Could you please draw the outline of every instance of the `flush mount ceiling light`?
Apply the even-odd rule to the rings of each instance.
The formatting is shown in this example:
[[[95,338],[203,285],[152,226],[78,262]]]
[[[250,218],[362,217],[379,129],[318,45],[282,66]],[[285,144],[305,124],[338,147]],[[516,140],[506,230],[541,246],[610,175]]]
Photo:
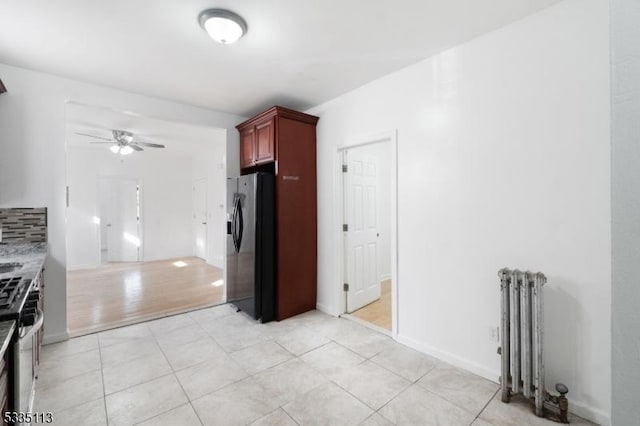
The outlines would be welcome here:
[[[200,13],[198,20],[200,24],[212,39],[222,44],[230,44],[235,42],[243,36],[247,31],[247,24],[240,16],[230,11],[221,9],[207,9]]]

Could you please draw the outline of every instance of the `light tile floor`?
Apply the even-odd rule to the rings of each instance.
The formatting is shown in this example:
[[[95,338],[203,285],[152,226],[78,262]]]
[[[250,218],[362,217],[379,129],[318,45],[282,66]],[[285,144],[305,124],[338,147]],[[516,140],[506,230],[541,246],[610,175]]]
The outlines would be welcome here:
[[[497,393],[498,385],[405,347],[385,336],[348,320],[335,318],[313,311],[279,323],[259,324],[226,305],[215,307],[77,338],[44,347],[34,411],[52,411],[55,425],[110,426],[129,425],[161,426],[224,425],[396,425],[552,426],[551,422],[535,417],[524,404],[502,404]],[[588,425],[586,421],[573,416],[571,424]]]

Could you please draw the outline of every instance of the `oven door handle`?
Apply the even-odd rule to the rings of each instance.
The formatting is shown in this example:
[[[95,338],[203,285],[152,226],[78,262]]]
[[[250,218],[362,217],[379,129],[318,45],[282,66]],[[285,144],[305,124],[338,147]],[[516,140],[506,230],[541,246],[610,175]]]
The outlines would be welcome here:
[[[21,339],[27,339],[31,337],[39,330],[40,330],[43,325],[44,319],[44,315],[42,310],[38,309],[37,310],[37,318],[34,322],[34,324],[30,327],[29,328],[27,332],[20,336]]]

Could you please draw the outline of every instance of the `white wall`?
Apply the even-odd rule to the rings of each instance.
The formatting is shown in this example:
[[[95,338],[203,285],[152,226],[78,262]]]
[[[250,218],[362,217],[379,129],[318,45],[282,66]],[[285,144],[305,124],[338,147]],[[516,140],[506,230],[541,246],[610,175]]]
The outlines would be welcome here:
[[[224,244],[226,240],[226,211],[225,204],[226,200],[225,145],[221,143],[211,143],[201,155],[193,157],[192,164],[192,180],[207,179],[207,249],[206,262],[216,267],[223,268],[224,261]]]
[[[49,216],[49,255],[47,263],[45,306],[46,313],[45,336],[47,342],[66,338],[66,265],[67,259],[65,239],[65,102],[70,101],[112,108],[121,111],[133,111],[144,116],[227,129],[227,172],[232,176],[239,174],[239,153],[238,134],[234,126],[246,118],[88,84],[0,64],[0,75],[8,90],[0,99],[0,203],[0,207],[33,206],[47,206]]]
[[[638,266],[640,262],[640,153],[640,128],[638,124],[640,116],[640,4],[637,0],[612,0],[612,105],[612,253],[613,259],[612,270],[612,423],[616,425],[640,425],[640,407],[638,395],[640,391],[640,290],[638,284]]]
[[[95,268],[100,264],[99,247],[100,225],[93,223],[93,217],[100,217],[98,182],[100,177],[137,179],[141,188],[141,261],[148,261],[189,256],[193,255],[192,232],[192,187],[191,157],[150,150],[124,157],[111,153],[106,147],[99,149],[73,146],[67,148],[67,182],[69,187],[70,201],[67,217],[67,269]]]
[[[318,307],[335,314],[341,298],[337,252],[341,235],[335,218],[337,146],[398,129],[399,341],[497,381],[499,370],[498,344],[490,339],[490,329],[498,325],[500,308],[497,271],[504,266],[543,271],[550,281],[545,289],[545,340],[547,383],[563,382],[569,386],[572,410],[606,425],[610,411],[610,347],[611,254],[610,229],[609,17],[608,2],[597,0],[567,0],[541,12],[369,84],[307,112],[321,116],[318,125],[319,284]]]

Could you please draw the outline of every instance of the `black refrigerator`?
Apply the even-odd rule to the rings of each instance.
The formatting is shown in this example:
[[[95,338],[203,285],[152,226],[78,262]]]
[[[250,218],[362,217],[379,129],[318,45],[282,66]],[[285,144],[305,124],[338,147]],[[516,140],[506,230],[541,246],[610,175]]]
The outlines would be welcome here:
[[[260,172],[227,179],[227,245],[226,249],[227,283],[227,301],[255,319],[260,319],[263,323],[275,320],[275,177],[271,174]]]

